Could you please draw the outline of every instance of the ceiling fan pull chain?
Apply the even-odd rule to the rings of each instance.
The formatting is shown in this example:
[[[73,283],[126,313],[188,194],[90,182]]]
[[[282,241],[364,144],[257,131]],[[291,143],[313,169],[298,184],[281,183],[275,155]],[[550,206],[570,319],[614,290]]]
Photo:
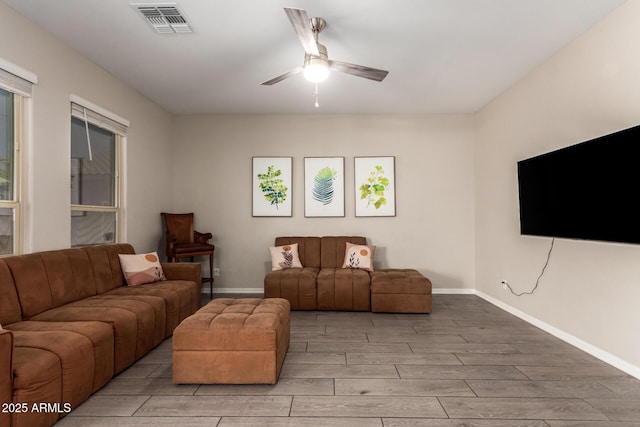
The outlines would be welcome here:
[[[318,95],[318,83],[316,83],[315,86],[315,107],[318,108],[319,108]]]

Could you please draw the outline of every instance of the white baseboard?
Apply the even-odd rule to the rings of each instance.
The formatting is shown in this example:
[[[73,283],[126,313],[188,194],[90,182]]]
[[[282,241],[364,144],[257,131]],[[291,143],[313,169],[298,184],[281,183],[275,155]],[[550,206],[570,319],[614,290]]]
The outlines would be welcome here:
[[[511,306],[480,291],[474,291],[475,294],[496,306],[545,331],[558,338],[613,366],[636,378],[640,379],[640,367],[631,364],[599,348],[572,335],[523,312]]]
[[[462,294],[475,295],[476,293],[474,289],[466,288],[433,288],[432,290],[432,294]]]

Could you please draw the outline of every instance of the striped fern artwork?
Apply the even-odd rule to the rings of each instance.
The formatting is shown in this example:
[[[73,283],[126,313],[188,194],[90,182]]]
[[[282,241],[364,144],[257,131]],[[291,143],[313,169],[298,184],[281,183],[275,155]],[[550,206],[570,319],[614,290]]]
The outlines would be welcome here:
[[[304,191],[305,217],[344,217],[344,157],[305,157],[304,162]]]
[[[334,180],[335,182],[337,171],[327,166],[319,170],[314,179],[314,185],[312,191],[312,195],[313,199],[321,203],[325,206],[332,203],[334,194]]]

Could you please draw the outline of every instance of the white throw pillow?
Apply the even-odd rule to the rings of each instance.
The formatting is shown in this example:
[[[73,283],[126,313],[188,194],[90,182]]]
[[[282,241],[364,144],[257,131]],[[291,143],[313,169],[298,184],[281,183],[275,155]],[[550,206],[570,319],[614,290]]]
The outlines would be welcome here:
[[[272,262],[272,271],[280,270],[288,268],[304,268],[300,261],[298,253],[298,246],[297,242],[292,244],[279,246],[269,248]]]
[[[342,268],[362,269],[368,271],[374,271],[373,262],[375,250],[376,246],[358,245],[348,242],[346,244],[345,259]]]
[[[127,282],[128,286],[135,286],[143,284],[166,280],[163,270],[156,252],[130,255],[129,254],[119,254],[120,263]]]

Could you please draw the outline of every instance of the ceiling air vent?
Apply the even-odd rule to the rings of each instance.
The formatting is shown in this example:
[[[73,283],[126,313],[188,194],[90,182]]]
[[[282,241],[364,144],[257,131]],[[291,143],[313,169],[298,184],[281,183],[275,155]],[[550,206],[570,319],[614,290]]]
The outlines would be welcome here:
[[[187,20],[175,3],[150,4],[148,3],[132,3],[131,5],[136,9],[151,26],[156,33],[163,34],[175,34],[192,33],[193,31]]]

